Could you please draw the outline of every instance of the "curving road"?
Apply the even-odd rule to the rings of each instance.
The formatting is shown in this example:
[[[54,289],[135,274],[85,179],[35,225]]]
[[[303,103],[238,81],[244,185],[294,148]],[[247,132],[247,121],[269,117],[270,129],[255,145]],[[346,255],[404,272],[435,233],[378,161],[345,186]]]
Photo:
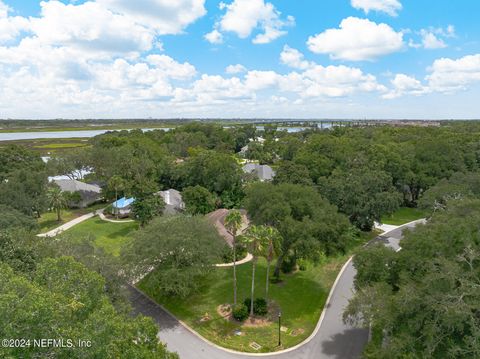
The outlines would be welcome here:
[[[293,350],[282,353],[263,354],[262,357],[285,359],[348,359],[359,358],[364,347],[368,340],[368,329],[352,327],[343,323],[342,318],[343,311],[353,293],[353,282],[356,272],[350,260],[337,280],[337,284],[331,293],[330,301],[325,310],[323,320],[320,325],[319,329],[310,341]],[[161,307],[133,287],[130,287],[131,301],[134,311],[154,318],[160,327],[158,335],[161,341],[167,344],[169,350],[177,352],[182,359],[225,359],[258,358],[259,354],[255,355],[235,353],[222,349],[205,341],[190,331]],[[396,250],[400,250],[399,243],[402,238],[402,233],[405,228],[413,228],[422,221],[417,221],[405,225],[377,237],[375,241],[380,241]]]

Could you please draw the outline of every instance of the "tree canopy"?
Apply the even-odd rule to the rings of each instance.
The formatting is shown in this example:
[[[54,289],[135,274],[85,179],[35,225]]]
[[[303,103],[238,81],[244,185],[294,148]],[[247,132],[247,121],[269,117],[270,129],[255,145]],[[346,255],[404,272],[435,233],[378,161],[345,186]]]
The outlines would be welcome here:
[[[393,358],[416,357],[443,358],[472,358],[480,355],[480,346],[478,342],[480,323],[478,312],[480,305],[480,293],[478,289],[478,279],[480,275],[480,244],[478,240],[478,230],[480,223],[480,199],[463,199],[449,202],[446,209],[436,212],[427,225],[419,225],[415,231],[407,232],[402,242],[402,250],[396,253],[388,249],[376,246],[361,252],[353,259],[358,272],[356,280],[357,293],[350,303],[344,316],[347,320],[358,321],[371,326],[374,336],[364,355],[369,358]]]
[[[226,244],[219,236],[215,228],[204,217],[188,217],[180,215],[169,217],[159,217],[135,234],[135,239],[122,249],[122,257],[128,269],[128,274],[133,281],[148,274],[148,281],[164,295],[185,297],[198,290],[203,279],[211,272],[211,266],[220,262],[220,256],[222,249]]]

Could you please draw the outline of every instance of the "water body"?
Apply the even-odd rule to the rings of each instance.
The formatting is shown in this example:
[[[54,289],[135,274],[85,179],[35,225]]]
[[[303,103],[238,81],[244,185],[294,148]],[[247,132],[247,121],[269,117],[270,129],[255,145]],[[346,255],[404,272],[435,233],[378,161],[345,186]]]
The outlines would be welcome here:
[[[91,138],[105,133],[114,130],[80,130],[76,131],[56,131],[34,132],[24,132],[4,133],[0,133],[0,141],[28,140],[39,139],[51,139],[74,138]],[[158,128],[167,132],[170,128]],[[150,131],[155,129],[142,129],[142,131]]]
[[[85,138],[91,138],[113,130],[80,130],[76,131],[56,131],[34,132],[24,132],[4,133],[0,133],[0,141],[30,140],[39,139]],[[278,127],[277,130],[284,131],[291,133],[299,132],[311,128],[307,127]],[[142,129],[142,131],[162,130],[167,131],[171,130],[171,128],[162,128],[154,129],[148,128],[150,129]],[[329,124],[324,124],[322,128],[326,129],[332,126]],[[264,126],[257,126],[257,130],[263,130]]]

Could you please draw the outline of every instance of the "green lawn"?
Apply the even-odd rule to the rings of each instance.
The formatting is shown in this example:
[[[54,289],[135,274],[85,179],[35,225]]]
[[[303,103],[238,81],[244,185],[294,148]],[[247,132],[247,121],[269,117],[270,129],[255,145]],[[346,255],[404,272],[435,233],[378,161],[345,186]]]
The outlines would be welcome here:
[[[278,341],[278,326],[276,314],[271,318],[272,322],[264,327],[248,328],[236,322],[226,320],[219,315],[216,309],[219,305],[233,302],[232,275],[232,268],[221,269],[217,268],[200,293],[184,300],[161,297],[158,292],[153,289],[148,276],[139,284],[139,288],[170,310],[176,317],[185,322],[206,338],[215,343],[224,347],[247,352],[256,352],[248,345],[254,341],[262,346],[259,352],[273,351],[293,346],[301,342],[309,336],[316,325],[331,287],[339,271],[349,256],[340,256],[327,260],[319,266],[308,265],[306,271],[299,271],[290,275],[283,275],[283,283],[270,285],[269,295],[280,308],[282,313],[282,325],[288,328],[287,332],[282,334],[282,348],[277,347]],[[251,283],[251,262],[238,267],[238,297],[241,302],[249,296]],[[266,260],[260,259],[257,266],[256,281],[256,297],[264,297],[265,290]],[[203,323],[199,321],[207,312],[212,319]],[[235,335],[235,330],[241,330],[242,335]]]
[[[98,246],[103,248],[107,252],[117,256],[119,255],[121,247],[130,240],[132,232],[138,229],[138,222],[120,223],[115,223],[104,221],[97,217],[94,218],[90,219],[75,226],[66,232],[71,235],[82,236],[88,236],[90,235],[95,237],[95,242]]]
[[[382,223],[392,225],[400,225],[419,219],[426,217],[427,213],[425,211],[415,208],[402,207],[391,215],[382,217],[381,219]]]
[[[38,221],[40,234],[56,228],[63,224],[83,215],[105,207],[107,205],[104,203],[100,203],[86,208],[78,209],[66,209],[61,212],[62,221],[60,222],[57,221],[57,214],[54,212],[47,212],[42,214]]]

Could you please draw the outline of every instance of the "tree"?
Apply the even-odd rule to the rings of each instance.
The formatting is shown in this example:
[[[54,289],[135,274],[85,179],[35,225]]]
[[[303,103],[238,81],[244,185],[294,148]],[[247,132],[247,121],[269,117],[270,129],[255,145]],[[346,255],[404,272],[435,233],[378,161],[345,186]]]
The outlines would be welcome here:
[[[182,192],[182,198],[185,204],[186,210],[189,213],[193,215],[200,214],[204,215],[215,210],[216,200],[215,196],[205,188],[201,186],[197,185],[196,186],[184,188]]]
[[[263,254],[267,261],[266,283],[265,298],[268,304],[269,285],[270,277],[270,269],[271,263],[274,257],[279,254],[281,237],[278,231],[274,227],[268,226],[264,226],[262,230],[262,234],[267,244],[264,249],[266,250]]]
[[[45,171],[45,165],[40,156],[36,153],[27,149],[26,147],[15,145],[2,146],[0,153],[0,183],[11,176],[11,174],[20,170],[26,170],[29,172],[41,172]]]
[[[303,165],[288,161],[283,161],[280,165],[277,170],[274,179],[274,183],[278,184],[281,183],[288,183],[304,185],[311,185],[313,184],[307,167]]]
[[[0,182],[0,203],[7,205],[16,209],[27,215],[32,216],[40,217],[41,212],[45,210],[47,203],[46,194],[48,182],[46,172],[25,169],[21,169],[10,173],[8,178]]]
[[[51,186],[47,192],[47,197],[48,203],[51,209],[53,209],[57,214],[57,221],[60,222],[62,221],[61,216],[61,210],[67,207],[68,203],[67,199],[64,193],[58,186]]]
[[[471,172],[469,173],[456,173],[448,179],[443,179],[423,193],[418,204],[420,208],[434,212],[440,209],[444,209],[449,201],[452,200],[464,198],[471,198],[480,197],[480,174]]]
[[[241,198],[241,171],[240,167],[233,156],[219,152],[202,150],[195,153],[177,168],[177,175],[183,187],[194,186],[199,185],[216,194],[221,198],[224,203],[228,203],[228,207],[235,205]]]
[[[85,358],[116,358],[120,357],[130,359],[138,358],[169,359],[179,358],[176,354],[167,351],[164,344],[158,341],[157,335],[158,329],[152,319],[140,316],[134,317],[118,314],[103,294],[103,281],[100,276],[67,257],[45,260],[39,265],[38,272],[33,274],[33,280],[16,273],[5,263],[0,263],[0,316],[2,320],[0,334],[1,338],[27,338],[32,339],[57,338],[60,332],[61,337],[75,341],[88,339],[92,341],[90,347],[62,347],[58,346],[38,347],[31,346],[28,350],[20,347],[0,347],[0,357],[15,358],[28,356],[41,357],[70,358],[76,359]]]
[[[253,223],[257,225],[266,225],[275,227],[281,234],[281,251],[275,267],[275,276],[279,279],[281,264],[286,257],[290,257],[295,261],[299,258],[303,258],[318,261],[323,254],[330,255],[337,253],[344,253],[355,235],[352,231],[347,219],[344,215],[339,214],[337,208],[323,198],[311,187],[289,184],[274,185],[269,183],[257,183],[249,186],[246,191],[246,197],[244,201],[244,205]]]
[[[250,316],[253,317],[254,298],[255,282],[255,274],[256,264],[258,257],[262,252],[264,248],[267,244],[263,231],[262,227],[257,226],[253,225],[247,231],[243,237],[243,241],[249,250],[253,257],[252,262],[252,274],[251,295]]]
[[[126,185],[125,182],[122,177],[118,176],[112,176],[108,182],[108,187],[114,191],[115,193],[115,200],[117,203],[118,199],[118,192],[124,190]],[[119,208],[115,207],[115,215],[118,220],[118,209]]]
[[[38,225],[34,218],[28,216],[21,212],[9,206],[4,205],[0,203],[0,214],[1,212],[0,221],[0,229],[5,230],[15,228],[24,228],[27,230],[33,230],[37,229]]]
[[[165,203],[161,197],[157,195],[152,195],[136,199],[132,206],[132,210],[134,215],[139,221],[142,227],[149,223],[153,218],[162,214],[165,207]]]
[[[480,200],[464,198],[449,201],[444,209],[437,211],[425,225],[418,225],[414,231],[407,231],[402,242],[402,250],[398,252],[376,246],[364,249],[353,261],[357,270],[356,293],[350,302],[344,314],[344,320],[371,327],[373,337],[366,349],[364,356],[372,358],[394,358],[417,357],[440,358],[468,358],[480,356],[480,346],[478,341],[480,322],[478,311],[480,304],[480,295],[478,289],[478,279],[480,272],[480,246],[478,240],[478,229],[480,225]]]
[[[382,215],[391,214],[397,209],[401,203],[401,196],[395,189],[392,184],[392,179],[386,172],[377,170],[363,166],[351,169],[347,171],[343,170],[334,170],[331,176],[324,180],[320,187],[320,192],[334,204],[338,206],[339,210],[349,216],[350,222],[363,231],[369,231],[373,227],[374,221],[379,221]]]
[[[65,175],[69,178],[73,180],[83,180],[86,173],[88,173],[91,169],[90,162],[91,164],[90,151],[86,149],[74,149],[52,158],[48,161],[47,165],[55,175]]]
[[[131,280],[137,280],[150,273],[144,284],[150,286],[164,295],[171,296],[176,296],[184,298],[193,293],[197,292],[205,278],[212,273],[211,267],[219,261],[222,246],[226,245],[224,240],[220,238],[214,226],[202,217],[190,217],[180,215],[171,217],[160,217],[155,219],[149,224],[135,234],[135,239],[124,246],[121,254],[128,275]]]
[[[236,267],[236,248],[237,246],[236,239],[238,232],[241,228],[243,220],[240,211],[236,210],[230,210],[225,219],[225,226],[231,234],[233,238],[233,276],[234,298],[234,307],[237,303],[237,288]]]

